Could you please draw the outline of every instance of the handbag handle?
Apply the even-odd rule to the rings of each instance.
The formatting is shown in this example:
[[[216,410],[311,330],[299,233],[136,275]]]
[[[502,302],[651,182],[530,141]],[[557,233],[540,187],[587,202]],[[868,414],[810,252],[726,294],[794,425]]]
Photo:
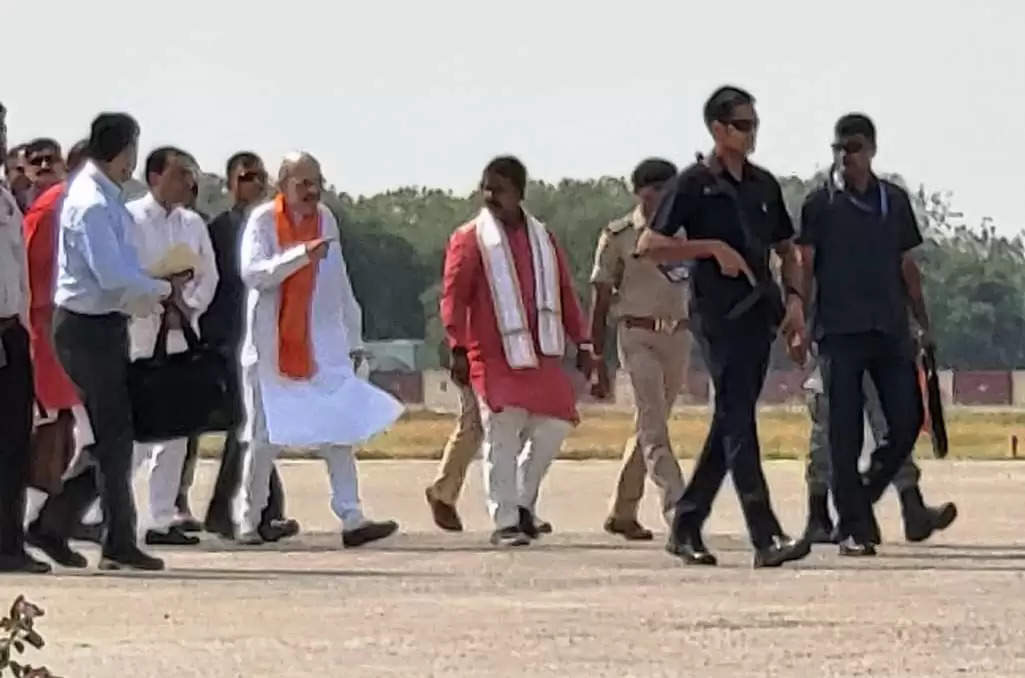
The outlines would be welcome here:
[[[172,313],[177,314],[180,320],[180,328],[184,336],[189,350],[196,350],[200,344],[199,338],[188,319],[185,311],[173,301],[167,303],[161,316],[161,322],[155,342],[153,352],[153,358],[161,362],[167,359],[167,340],[170,329],[169,324],[169,318]]]

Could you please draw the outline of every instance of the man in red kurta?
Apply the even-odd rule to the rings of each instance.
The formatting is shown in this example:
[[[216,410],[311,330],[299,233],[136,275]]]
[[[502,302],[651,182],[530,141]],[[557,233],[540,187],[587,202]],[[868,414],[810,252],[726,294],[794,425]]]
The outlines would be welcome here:
[[[34,454],[46,453],[47,458],[36,457],[32,461],[31,482],[36,489],[52,493],[59,489],[61,477],[74,451],[72,431],[75,419],[84,424],[85,415],[74,386],[55,356],[52,337],[53,303],[59,216],[67,185],[64,180],[66,170],[59,145],[51,139],[39,139],[25,145],[26,173],[36,197],[28,209],[23,220],[28,266],[30,298],[30,338],[34,369],[35,395],[45,411],[47,423],[39,426],[61,427],[60,434],[41,437],[57,449],[42,449],[38,443],[34,446]],[[84,160],[85,142],[79,142],[69,153],[68,169],[73,172]],[[78,536],[90,538],[97,536],[99,528],[81,530]],[[29,509],[29,517],[33,518],[37,507]]]
[[[478,217],[458,229],[450,238],[445,259],[441,313],[452,355],[452,377],[460,385],[471,383],[479,401],[484,435],[484,482],[489,512],[496,526],[491,543],[519,547],[538,537],[533,515],[540,483],[570,429],[578,420],[574,387],[563,365],[566,337],[578,346],[578,367],[589,376],[594,351],[573,289],[564,254],[545,227],[521,207],[526,181],[526,170],[516,158],[502,157],[494,159],[483,172],[481,188],[485,205]]]

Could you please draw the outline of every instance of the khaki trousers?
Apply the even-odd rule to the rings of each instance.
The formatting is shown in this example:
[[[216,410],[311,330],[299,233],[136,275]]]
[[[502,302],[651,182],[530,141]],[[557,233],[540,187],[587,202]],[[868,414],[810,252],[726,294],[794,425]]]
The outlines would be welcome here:
[[[477,399],[471,387],[460,387],[459,396],[460,408],[456,427],[449,437],[444,449],[437,477],[432,486],[432,493],[439,500],[451,506],[455,506],[464,482],[467,469],[481,445],[484,436]]]
[[[671,334],[639,328],[629,328],[621,323],[618,329],[620,361],[630,378],[635,400],[635,434],[626,443],[621,467],[610,510],[611,517],[619,521],[636,520],[639,502],[643,496],[646,474],[659,490],[663,515],[667,525],[671,525],[677,503],[683,495],[684,483],[678,462],[671,448],[667,422],[674,404],[685,382],[689,366],[691,335],[684,325]]]

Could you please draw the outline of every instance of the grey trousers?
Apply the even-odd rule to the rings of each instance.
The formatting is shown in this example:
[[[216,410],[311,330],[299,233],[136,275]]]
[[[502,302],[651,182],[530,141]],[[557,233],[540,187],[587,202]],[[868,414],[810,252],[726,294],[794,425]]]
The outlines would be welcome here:
[[[831,460],[828,423],[829,403],[826,393],[809,393],[808,406],[812,424],[810,438],[808,459],[805,476],[810,494],[824,494],[829,491],[831,474]],[[865,412],[875,445],[879,446],[887,437],[888,429],[876,388],[867,374],[864,379]],[[891,482],[898,492],[915,487],[919,484],[921,472],[910,455]]]

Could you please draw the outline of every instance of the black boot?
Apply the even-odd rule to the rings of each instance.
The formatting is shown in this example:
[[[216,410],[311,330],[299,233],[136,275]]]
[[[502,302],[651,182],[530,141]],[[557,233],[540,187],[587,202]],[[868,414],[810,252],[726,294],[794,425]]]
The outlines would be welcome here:
[[[900,499],[904,524],[905,538],[910,542],[920,542],[929,538],[935,531],[945,529],[957,518],[957,509],[955,505],[949,502],[935,508],[926,506],[919,488],[915,486],[904,490],[900,494]]]
[[[830,516],[828,504],[828,493],[810,492],[808,503],[808,520],[804,534],[803,541],[814,544],[833,543],[834,526]]]

